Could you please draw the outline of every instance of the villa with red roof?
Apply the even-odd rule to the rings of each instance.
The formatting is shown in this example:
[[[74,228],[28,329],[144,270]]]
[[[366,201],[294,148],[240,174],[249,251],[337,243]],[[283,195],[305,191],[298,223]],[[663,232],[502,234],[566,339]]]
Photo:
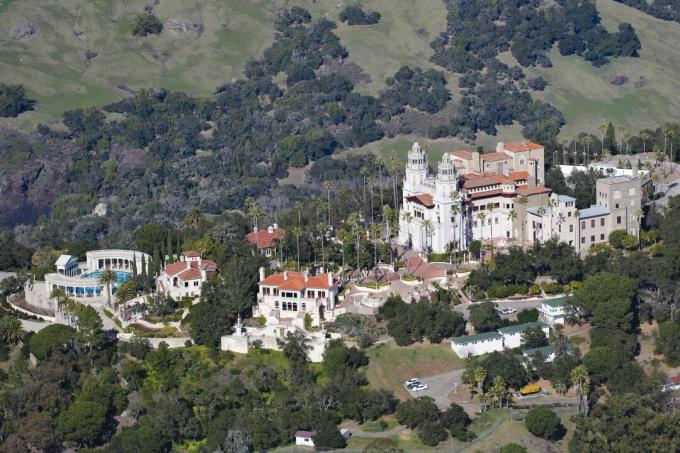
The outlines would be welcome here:
[[[473,239],[498,244],[523,241],[526,236],[524,225],[527,207],[544,205],[547,201],[551,190],[544,186],[544,146],[528,141],[516,143],[498,143],[495,152],[452,151],[444,154],[437,166],[437,174],[430,175],[426,154],[416,142],[409,152],[403,187],[403,196],[399,227],[399,240],[402,245],[409,247],[424,255],[431,252],[442,253],[452,250],[466,250]],[[522,197],[522,203],[516,202]]]
[[[312,326],[319,326],[322,320],[333,320],[338,291],[338,287],[332,272],[324,272],[322,268],[316,275],[312,276],[307,271],[301,272],[285,271],[266,276],[264,268],[260,268],[257,299],[258,303],[253,316],[264,316],[267,320],[267,324],[291,324],[303,329],[305,328],[305,318],[308,313],[311,317]]]
[[[276,255],[276,247],[283,231],[279,229],[277,224],[275,223],[264,230],[258,230],[256,226],[253,232],[248,233],[246,236],[246,240],[254,247],[267,257],[271,257]]]
[[[207,282],[217,270],[216,263],[210,260],[204,259],[197,251],[186,251],[177,262],[168,264],[161,270],[160,274],[156,279],[156,290],[169,296],[175,299],[179,299],[183,297],[196,297],[200,296],[203,283]]]

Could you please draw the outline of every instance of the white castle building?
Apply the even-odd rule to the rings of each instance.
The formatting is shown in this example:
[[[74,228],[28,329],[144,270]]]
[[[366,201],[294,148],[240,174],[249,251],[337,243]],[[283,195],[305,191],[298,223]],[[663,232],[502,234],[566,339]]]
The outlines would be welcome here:
[[[540,205],[551,191],[541,185],[544,181],[543,146],[530,142],[509,144],[498,143],[496,152],[488,153],[461,151],[445,153],[437,166],[436,176],[429,174],[427,156],[418,143],[414,143],[409,153],[403,185],[403,196],[399,227],[399,243],[422,253],[443,253],[453,250],[465,250],[473,240],[501,243],[514,241],[526,234],[519,225],[524,222],[527,206]],[[519,196],[528,201],[520,207],[514,205]]]

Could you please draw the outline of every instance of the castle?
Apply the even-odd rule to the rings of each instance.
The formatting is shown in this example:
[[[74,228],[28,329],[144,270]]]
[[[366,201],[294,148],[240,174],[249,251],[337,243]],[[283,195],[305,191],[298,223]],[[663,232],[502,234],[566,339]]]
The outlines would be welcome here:
[[[523,234],[517,226],[524,221],[525,211],[516,206],[518,197],[526,198],[526,205],[539,205],[550,192],[544,185],[544,150],[542,146],[531,142],[506,144],[499,143],[496,152],[490,153],[459,151],[445,153],[437,166],[437,175],[429,174],[427,156],[418,143],[414,143],[409,153],[403,184],[403,199],[400,213],[399,234],[400,243],[421,253],[442,253],[467,249],[473,240],[503,244],[517,239]]]

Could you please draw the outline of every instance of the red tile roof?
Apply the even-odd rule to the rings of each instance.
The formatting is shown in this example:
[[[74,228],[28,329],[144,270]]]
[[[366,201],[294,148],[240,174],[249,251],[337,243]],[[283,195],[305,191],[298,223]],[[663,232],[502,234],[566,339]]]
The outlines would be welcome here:
[[[200,270],[196,268],[193,267],[184,271],[178,275],[178,278],[182,280],[182,281],[197,280],[201,279],[202,275]]]
[[[246,235],[246,240],[252,245],[259,249],[263,249],[268,248],[274,245],[278,242],[279,238],[279,229],[274,229],[271,233],[265,229],[255,232],[251,232]]]
[[[305,282],[303,273],[289,271],[287,281],[284,277],[284,273],[278,273],[268,276],[257,284],[264,286],[272,286],[284,289],[300,291],[306,288],[323,289],[327,289],[331,287],[328,283],[328,273],[318,274],[315,276],[309,276],[307,281]]]
[[[493,174],[494,175],[477,176],[466,180],[463,185],[463,189],[469,189],[499,184],[503,183],[506,179],[505,177],[499,175]]]
[[[511,160],[512,158],[513,157],[506,155],[508,154],[497,152],[493,152],[489,153],[486,153],[482,154],[482,159],[486,161],[492,161]]]
[[[187,251],[182,254],[186,257],[193,258],[202,256],[198,252],[191,250]]]
[[[522,141],[524,142],[512,143],[508,143],[504,144],[504,149],[510,152],[520,152],[534,150],[543,148],[543,145],[537,144],[530,141]]]
[[[217,270],[216,263],[210,260],[203,259],[196,261],[180,261],[169,264],[161,271],[170,277],[177,276],[183,280],[187,280],[182,275],[186,272],[184,271],[195,270],[199,276],[194,278],[200,278],[200,270],[203,270],[209,273]],[[189,275],[197,275],[194,273],[190,273]]]
[[[432,195],[428,194],[417,194],[419,195],[411,196],[407,197],[407,200],[410,201],[415,202],[429,209],[433,208],[434,206]]]
[[[508,177],[511,179],[515,181],[524,180],[528,180],[530,175],[527,171],[510,171]]]
[[[472,158],[472,153],[468,151],[460,150],[462,151],[453,151],[449,153],[452,154],[452,155],[465,160],[471,160]]]
[[[550,193],[551,189],[548,188],[543,186],[538,186],[534,187],[526,187],[518,188],[516,192],[520,195],[526,196],[531,195],[543,193]]]
[[[311,438],[314,436],[314,432],[310,431],[298,431],[295,433],[295,437],[307,438]]]

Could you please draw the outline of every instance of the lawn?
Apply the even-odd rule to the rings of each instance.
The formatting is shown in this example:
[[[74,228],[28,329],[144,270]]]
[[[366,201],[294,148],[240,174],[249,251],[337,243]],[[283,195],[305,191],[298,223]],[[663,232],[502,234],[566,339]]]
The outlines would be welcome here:
[[[398,398],[408,398],[409,394],[403,386],[403,382],[412,377],[424,377],[464,368],[464,361],[457,356],[451,349],[450,344],[446,341],[440,344],[419,343],[406,347],[399,347],[391,340],[387,343],[383,343],[370,348],[367,352],[370,361],[368,366],[367,375],[370,384],[375,388],[385,388],[393,391]]]

